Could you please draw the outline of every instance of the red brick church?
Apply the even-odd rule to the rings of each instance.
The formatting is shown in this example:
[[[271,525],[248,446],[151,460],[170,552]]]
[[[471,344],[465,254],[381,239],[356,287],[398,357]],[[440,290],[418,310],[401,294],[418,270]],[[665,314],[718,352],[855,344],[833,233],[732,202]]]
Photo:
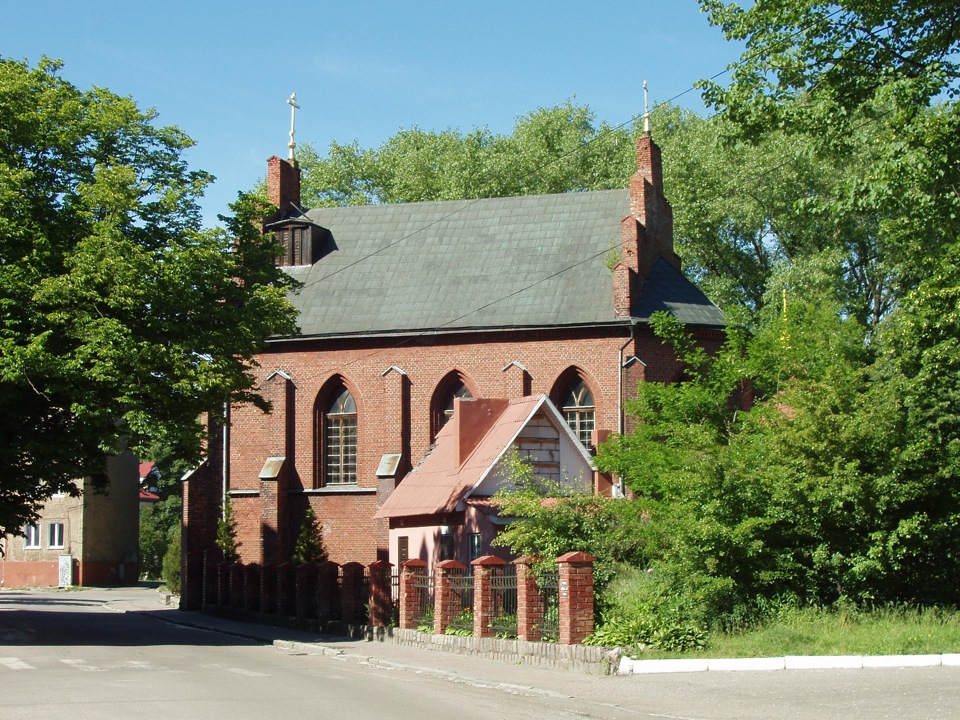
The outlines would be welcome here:
[[[288,562],[308,505],[316,511],[331,560],[335,562],[451,558],[463,562],[496,551],[489,542],[503,523],[489,497],[499,487],[498,460],[513,446],[532,459],[536,472],[591,487],[600,494],[617,494],[615,483],[591,469],[591,452],[606,435],[631,429],[622,409],[640,382],[671,382],[681,373],[671,350],[652,334],[648,321],[654,311],[670,311],[709,347],[721,343],[722,313],[683,275],[673,247],[672,210],[664,196],[660,151],[648,134],[637,141],[637,171],[627,189],[537,196],[301,210],[297,162],[273,157],[268,161],[268,194],[280,211],[266,229],[275,233],[285,251],[279,262],[304,286],[292,299],[299,311],[299,336],[272,339],[258,358],[261,390],[273,405],[269,415],[251,406],[231,407],[229,426],[212,435],[207,460],[184,483],[184,553],[212,549],[224,491],[237,521],[243,563]]]

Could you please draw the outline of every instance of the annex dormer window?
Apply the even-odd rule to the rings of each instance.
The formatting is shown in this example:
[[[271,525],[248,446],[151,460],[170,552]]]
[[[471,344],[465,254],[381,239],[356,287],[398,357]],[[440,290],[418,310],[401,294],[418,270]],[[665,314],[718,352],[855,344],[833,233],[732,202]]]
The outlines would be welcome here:
[[[312,264],[313,260],[312,245],[312,228],[308,225],[288,225],[276,231],[276,237],[283,250],[277,264],[283,266],[295,266]]]

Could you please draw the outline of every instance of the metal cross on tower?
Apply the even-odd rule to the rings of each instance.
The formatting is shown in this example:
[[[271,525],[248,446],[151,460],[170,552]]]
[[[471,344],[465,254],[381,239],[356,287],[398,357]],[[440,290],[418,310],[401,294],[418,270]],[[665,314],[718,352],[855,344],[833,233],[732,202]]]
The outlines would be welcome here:
[[[644,134],[649,135],[651,134],[649,105],[647,81],[645,79],[643,83],[644,97],[644,103],[645,109],[643,119],[644,117]]]
[[[300,107],[297,103],[296,96],[293,92],[287,102],[291,107],[291,123],[289,136],[290,138],[288,145],[289,151],[288,160],[293,161],[294,159],[295,139],[295,111]]]

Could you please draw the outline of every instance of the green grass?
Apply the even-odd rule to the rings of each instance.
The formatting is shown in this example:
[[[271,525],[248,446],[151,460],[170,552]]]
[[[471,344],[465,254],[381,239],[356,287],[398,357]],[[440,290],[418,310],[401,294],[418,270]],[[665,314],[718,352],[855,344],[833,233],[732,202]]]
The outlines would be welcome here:
[[[868,655],[960,653],[960,611],[933,608],[923,609],[904,607],[890,607],[871,611],[806,608],[784,610],[775,618],[743,632],[711,634],[704,649],[685,653],[645,650],[633,656],[644,659],[710,657],[725,658],[760,657],[779,657],[789,655]]]

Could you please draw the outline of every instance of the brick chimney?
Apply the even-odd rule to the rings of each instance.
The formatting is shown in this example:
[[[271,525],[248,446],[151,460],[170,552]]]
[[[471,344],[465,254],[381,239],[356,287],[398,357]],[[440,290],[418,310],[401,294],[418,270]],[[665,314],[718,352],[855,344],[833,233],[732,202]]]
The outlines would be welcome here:
[[[614,304],[617,317],[629,316],[631,306],[641,291],[645,282],[657,259],[661,257],[679,270],[682,264],[673,247],[673,232],[672,209],[663,192],[663,182],[661,152],[649,133],[645,133],[636,141],[637,171],[629,180],[630,214],[621,220],[621,261],[614,270]]]
[[[454,412],[451,420],[454,424],[454,435],[456,442],[456,455],[458,464],[463,464],[503,412],[507,409],[510,400],[504,399],[470,399],[454,398]]]
[[[300,194],[300,187],[301,173],[298,163],[294,160],[285,160],[275,155],[268,159],[267,188],[268,201],[279,208],[277,220],[300,215],[299,207],[301,203]]]

